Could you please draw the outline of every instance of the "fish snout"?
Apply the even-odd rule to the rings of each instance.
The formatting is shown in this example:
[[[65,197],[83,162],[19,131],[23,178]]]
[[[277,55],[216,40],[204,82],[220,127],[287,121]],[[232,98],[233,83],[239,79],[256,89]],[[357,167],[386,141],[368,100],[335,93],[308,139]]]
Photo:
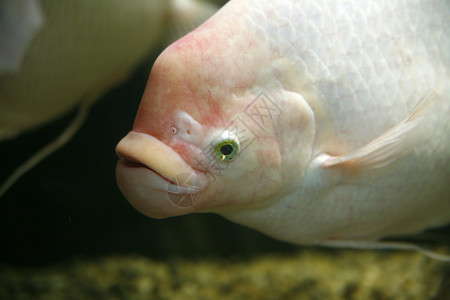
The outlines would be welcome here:
[[[120,141],[116,148],[119,159],[116,170],[116,176],[119,187],[123,194],[134,207],[145,215],[155,218],[162,218],[190,213],[199,209],[202,205],[201,196],[208,183],[206,175],[195,170],[185,162],[177,152],[153,136],[138,132],[132,131]]]

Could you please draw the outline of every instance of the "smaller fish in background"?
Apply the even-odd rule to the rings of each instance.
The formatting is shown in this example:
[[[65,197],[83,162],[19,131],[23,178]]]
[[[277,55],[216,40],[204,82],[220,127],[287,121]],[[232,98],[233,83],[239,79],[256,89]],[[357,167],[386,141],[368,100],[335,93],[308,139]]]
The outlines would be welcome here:
[[[104,93],[127,78],[138,64],[145,61],[153,49],[172,41],[190,30],[213,14],[218,9],[212,4],[197,0],[137,0],[133,1],[109,0],[67,0],[63,1],[41,0],[0,0],[0,37],[2,42],[0,46],[0,142],[36,128],[65,114],[78,106],[80,110],[72,123],[57,139],[37,153],[15,171],[8,180],[0,186],[0,198],[23,173],[68,141],[83,123],[90,106]]]
[[[116,174],[119,188],[134,207],[150,217],[161,218],[196,212],[213,212],[286,242],[341,247],[419,250],[435,259],[450,260],[448,256],[427,251],[416,245],[379,241],[383,238],[414,234],[450,223],[450,70],[450,2],[446,0],[367,1],[232,0],[204,24],[167,48],[154,64],[131,132],[120,141],[116,148],[119,158]]]

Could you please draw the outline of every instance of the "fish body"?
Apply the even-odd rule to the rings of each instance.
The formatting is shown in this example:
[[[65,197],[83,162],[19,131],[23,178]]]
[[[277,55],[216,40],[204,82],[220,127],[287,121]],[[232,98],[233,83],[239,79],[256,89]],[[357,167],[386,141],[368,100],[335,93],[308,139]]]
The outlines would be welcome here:
[[[386,1],[232,0],[203,25],[167,48],[155,62],[132,131],[116,146],[120,159],[116,170],[119,186],[132,205],[148,216],[159,218],[195,212],[213,212],[282,240],[300,244],[326,243],[330,241],[374,241],[384,237],[417,233],[429,228],[444,225],[450,221],[450,98],[450,22],[450,3],[445,0],[421,1],[410,0]]]

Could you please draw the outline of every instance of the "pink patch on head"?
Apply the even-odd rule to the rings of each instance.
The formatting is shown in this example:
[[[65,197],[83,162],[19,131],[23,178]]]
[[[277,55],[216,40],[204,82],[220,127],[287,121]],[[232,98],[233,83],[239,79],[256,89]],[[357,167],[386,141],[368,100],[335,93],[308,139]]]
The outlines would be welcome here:
[[[208,89],[208,95],[206,99],[206,103],[195,103],[196,106],[200,113],[200,123],[207,126],[209,125],[211,126],[215,125],[216,126],[223,126],[224,122],[224,112],[222,107],[220,98],[213,99],[210,91]]]
[[[134,126],[134,130],[147,133],[163,141],[169,141],[172,137],[171,128],[175,126],[174,111],[184,111],[203,126],[222,128],[226,127],[236,114],[245,108],[245,103],[240,103],[233,97],[236,93],[240,94],[256,82],[261,62],[267,62],[266,56],[259,59],[259,54],[253,51],[251,55],[246,52],[260,41],[254,41],[244,38],[242,34],[248,28],[241,28],[239,23],[230,23],[229,18],[215,16],[194,31],[169,46],[160,56],[154,64],[138,113]]]

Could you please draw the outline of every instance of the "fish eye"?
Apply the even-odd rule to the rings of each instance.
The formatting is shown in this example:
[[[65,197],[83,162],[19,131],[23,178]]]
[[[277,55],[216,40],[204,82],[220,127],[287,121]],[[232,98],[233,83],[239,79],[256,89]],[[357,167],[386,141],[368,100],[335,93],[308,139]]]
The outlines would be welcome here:
[[[219,137],[219,141],[215,144],[215,155],[217,159],[218,160],[224,162],[230,161],[234,159],[237,155],[239,153],[239,149],[240,147],[239,142],[236,136],[230,132],[225,132]]]

